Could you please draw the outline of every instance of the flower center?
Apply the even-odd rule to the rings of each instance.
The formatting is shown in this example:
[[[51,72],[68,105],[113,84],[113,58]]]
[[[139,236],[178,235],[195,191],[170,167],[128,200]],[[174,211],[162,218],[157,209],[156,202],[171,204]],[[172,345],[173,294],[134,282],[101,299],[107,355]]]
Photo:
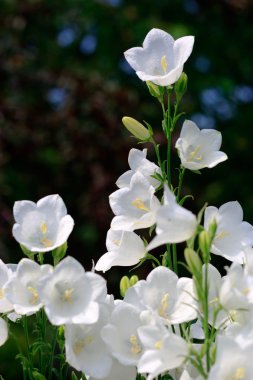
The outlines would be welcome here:
[[[84,348],[94,340],[94,337],[92,336],[88,336],[82,339],[77,340],[74,345],[73,350],[76,355],[79,355]]]
[[[131,202],[133,206],[135,206],[137,209],[148,212],[150,211],[150,209],[146,207],[144,203],[140,198],[136,198],[135,200]]]
[[[46,248],[51,247],[53,244],[51,240],[46,237],[47,231],[48,233],[48,227],[47,225],[43,220],[40,224],[40,230],[42,234],[42,237],[41,242],[44,246]]]
[[[167,292],[163,297],[161,301],[160,308],[159,307],[158,313],[161,317],[165,317],[165,318],[167,317],[167,313],[166,312],[169,306],[169,295]]]
[[[1,287],[0,290],[0,299],[3,299],[5,295],[4,292],[4,291]]]
[[[200,153],[199,155],[199,153],[201,146],[199,145],[191,152],[190,153],[190,161],[194,161],[193,160],[197,161],[201,161],[203,157]]]
[[[219,240],[229,235],[230,234],[226,231],[224,230],[223,229],[220,233],[215,236],[215,240]]]
[[[246,373],[244,368],[242,367],[238,367],[230,379],[229,377],[229,380],[241,380],[245,379],[245,377]]]
[[[135,355],[139,354],[142,350],[137,338],[136,335],[132,334],[130,337],[129,342],[130,340],[131,346],[131,353]]]
[[[167,74],[168,63],[167,62],[166,55],[164,55],[161,59],[161,65],[165,75],[166,74]]]
[[[69,303],[72,303],[73,301],[72,295],[74,290],[74,288],[70,288],[70,289],[65,290],[63,296],[63,300]]]
[[[154,346],[155,348],[159,350],[163,347],[163,343],[162,340],[160,340],[156,342]]]
[[[39,299],[39,295],[36,289],[31,286],[28,286],[27,289],[31,294],[31,296],[29,300],[29,302],[31,305],[35,305],[38,301]]]

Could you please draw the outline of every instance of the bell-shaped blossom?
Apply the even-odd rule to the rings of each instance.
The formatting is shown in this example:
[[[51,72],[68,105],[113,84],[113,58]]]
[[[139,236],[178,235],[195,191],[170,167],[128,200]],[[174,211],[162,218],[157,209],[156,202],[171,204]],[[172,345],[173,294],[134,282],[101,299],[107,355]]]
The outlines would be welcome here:
[[[156,188],[160,185],[160,181],[152,177],[153,175],[157,173],[161,175],[161,169],[157,165],[150,161],[146,158],[147,154],[147,149],[143,149],[142,151],[138,149],[132,148],[129,153],[128,160],[129,165],[130,169],[118,178],[116,185],[120,188],[125,187],[129,187],[131,180],[132,176],[138,171],[142,173],[142,174],[153,187]]]
[[[182,365],[188,354],[188,346],[186,341],[182,338],[169,332],[164,325],[157,324],[154,326],[143,326],[138,329],[139,337],[143,347],[143,353],[138,364],[138,372],[143,373],[149,373],[147,380],[152,380],[164,372],[178,367]]]
[[[38,311],[43,305],[41,301],[40,296],[38,291],[39,281],[45,276],[52,271],[52,267],[49,265],[40,265],[30,259],[24,258],[19,263],[16,270],[10,278],[4,287],[4,292],[9,301],[12,303],[14,311],[18,314],[23,315],[30,315]]]
[[[129,186],[119,189],[110,195],[109,200],[112,210],[116,216],[112,219],[111,227],[112,229],[119,230],[132,231],[136,229],[146,228],[155,224],[156,218],[156,212],[160,206],[160,202],[154,194],[155,190],[141,173],[137,171],[132,177]]]
[[[214,254],[222,256],[231,261],[241,263],[245,262],[245,253],[244,251],[245,247],[253,245],[253,226],[248,223],[243,221],[243,211],[240,205],[237,201],[225,203],[218,210],[216,207],[210,206],[206,208],[204,218],[204,226],[206,230],[216,220],[217,226],[216,233],[212,243],[211,249],[210,251]]]
[[[106,301],[106,284],[104,279],[100,276],[91,272],[85,272],[81,264],[72,257],[69,256],[64,259],[55,267],[53,272],[44,278],[40,283],[39,291],[41,299],[44,305],[45,311],[50,322],[54,325],[84,323],[91,324],[97,322],[99,315],[99,304]]]
[[[12,304],[10,302],[6,297],[4,289],[5,284],[6,284],[11,277],[12,276],[12,272],[4,262],[0,259],[0,313],[5,313],[11,311],[13,308]]]
[[[13,211],[15,220],[12,233],[15,239],[29,250],[33,252],[45,252],[50,251],[60,246],[66,242],[74,226],[74,222],[71,216],[67,214],[67,210],[62,198],[58,195],[50,195],[41,199],[36,203],[27,200],[15,202]]]
[[[165,186],[164,191],[164,204],[158,210],[156,216],[156,224],[157,222],[156,232],[157,234],[147,247],[148,251],[161,245],[169,243],[177,243],[185,241],[191,238],[195,232],[197,225],[197,219],[194,214],[178,204],[175,197],[174,193],[171,192],[167,186]]]
[[[109,315],[106,309],[105,305],[102,306],[98,321],[90,325],[84,324],[73,324],[65,326],[65,339],[66,361],[73,367],[78,370],[83,372],[87,375],[97,379],[106,378],[110,373],[113,361],[109,350],[106,344],[101,337],[101,330],[106,323],[108,323],[108,319]]]
[[[241,265],[237,263],[233,263],[229,269],[227,275],[223,278],[223,282],[220,291],[220,301],[223,307],[227,309],[240,309],[246,311],[250,309],[250,304],[253,304],[253,278],[249,276],[245,275],[244,271]]]
[[[113,358],[112,366],[110,371],[109,374],[105,377],[103,377],[103,380],[134,380],[136,379],[137,371],[135,366],[127,366],[123,365]],[[89,376],[88,380],[98,380],[98,378],[90,377]]]
[[[106,244],[108,252],[101,256],[96,265],[95,270],[104,272],[108,270],[113,266],[129,266],[137,264],[140,260],[142,258],[145,256],[146,252],[145,246],[142,240],[138,235],[133,232],[129,231],[125,231],[115,230],[110,229],[107,234]]]
[[[211,168],[215,166],[228,158],[226,154],[220,151],[222,139],[221,133],[219,131],[208,129],[204,129],[200,130],[195,123],[189,120],[186,120],[183,125],[180,135],[177,141],[175,146],[178,151],[182,166],[187,169],[193,170],[197,170],[205,168]]]
[[[142,353],[142,347],[139,340],[138,333],[138,328],[143,325],[143,323],[140,318],[140,314],[138,310],[133,306],[123,302],[117,305],[116,305],[111,317],[110,322],[102,329],[101,334],[103,339],[108,346],[112,354],[121,364],[126,365],[137,365],[137,364]]]
[[[194,40],[194,36],[187,36],[180,38],[175,41],[171,35],[160,29],[152,29],[145,38],[143,43],[143,47],[135,47],[128,50],[124,53],[126,59],[133,68],[140,79],[144,81],[150,81],[161,86],[166,86],[174,84],[179,78],[183,70],[183,65],[189,57],[192,51]]]
[[[179,279],[175,273],[166,267],[157,267],[151,271],[146,280],[139,281],[126,292],[124,301],[133,305],[140,310],[148,310],[153,313],[165,324],[177,324],[189,321],[195,319],[197,315],[195,298],[193,288],[193,284],[192,279],[182,277]]]
[[[1,346],[7,341],[8,337],[8,329],[7,324],[3,318],[0,318],[0,346]]]
[[[236,342],[233,338],[225,336],[220,336],[217,340],[217,345],[216,360],[208,376],[208,380],[221,380],[236,379],[250,380],[252,379],[253,367],[252,356],[253,358],[253,342],[249,345],[240,344]]]

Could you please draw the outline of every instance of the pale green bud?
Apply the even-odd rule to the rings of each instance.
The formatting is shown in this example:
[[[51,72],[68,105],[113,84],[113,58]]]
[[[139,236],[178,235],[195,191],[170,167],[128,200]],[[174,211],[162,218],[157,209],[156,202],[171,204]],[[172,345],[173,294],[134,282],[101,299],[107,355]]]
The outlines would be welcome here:
[[[122,297],[123,299],[124,297],[126,292],[130,286],[130,281],[128,277],[127,276],[123,276],[120,281],[120,293]]]
[[[175,84],[174,88],[176,95],[176,96],[178,100],[181,100],[182,97],[187,90],[187,87],[188,79],[187,75],[183,72],[176,83]]]
[[[207,263],[209,260],[209,254],[210,250],[211,242],[210,236],[208,232],[204,230],[199,235],[199,247],[203,255],[204,262]]]
[[[216,219],[213,219],[209,225],[208,232],[209,232],[211,243],[214,238],[216,233],[217,228],[217,224]]]
[[[186,262],[192,274],[196,274],[197,275],[202,269],[202,263],[198,255],[194,250],[190,248],[186,248],[184,251],[184,254]]]
[[[149,130],[142,124],[136,120],[130,117],[124,117],[123,116],[122,121],[127,130],[134,136],[138,139],[143,141],[148,140],[150,139],[151,135]]]
[[[130,287],[136,284],[139,280],[138,276],[137,275],[133,275],[132,277],[131,275],[130,282]]]

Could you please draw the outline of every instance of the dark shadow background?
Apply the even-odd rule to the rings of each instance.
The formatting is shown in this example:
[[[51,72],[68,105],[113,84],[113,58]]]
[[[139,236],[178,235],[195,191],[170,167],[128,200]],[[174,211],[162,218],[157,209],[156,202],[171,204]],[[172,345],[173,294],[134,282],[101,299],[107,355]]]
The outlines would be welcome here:
[[[228,154],[229,160],[212,170],[203,170],[201,176],[189,172],[186,176],[183,193],[194,195],[194,202],[188,200],[187,207],[197,212],[206,201],[211,205],[219,206],[229,200],[238,200],[244,209],[245,219],[253,224],[252,159],[253,139],[253,26],[252,22],[253,6],[251,0],[169,0],[144,0],[2,0],[0,4],[0,239],[0,256],[6,262],[18,262],[23,256],[11,233],[13,223],[12,208],[15,200],[26,199],[36,201],[47,194],[60,193],[76,223],[69,240],[69,254],[81,261],[88,271],[105,250],[105,237],[113,216],[108,203],[108,195],[116,190],[115,181],[128,168],[127,159],[129,148],[137,146],[122,126],[121,118],[126,115],[147,121],[155,127],[157,141],[165,148],[165,142],[161,133],[161,111],[159,105],[149,94],[144,83],[140,81],[124,59],[123,52],[132,46],[140,46],[147,32],[154,27],[166,30],[176,38],[189,34],[196,35],[194,51],[184,67],[189,79],[189,88],[182,107],[190,118],[203,128],[217,128],[222,132],[223,138],[222,150]],[[14,359],[15,354],[8,342],[0,351],[0,371],[6,380],[18,378],[16,367],[5,370]],[[114,268],[106,275],[110,291],[115,291],[121,275],[128,273],[128,268],[121,270]],[[148,158],[155,159],[151,149]],[[174,151],[175,168],[178,162]],[[175,179],[178,173],[174,170]]]

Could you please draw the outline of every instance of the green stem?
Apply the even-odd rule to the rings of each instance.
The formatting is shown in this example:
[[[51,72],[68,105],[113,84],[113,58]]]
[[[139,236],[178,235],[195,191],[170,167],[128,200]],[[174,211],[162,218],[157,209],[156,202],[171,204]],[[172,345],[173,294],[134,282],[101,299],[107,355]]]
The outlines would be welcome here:
[[[49,361],[49,373],[48,380],[51,380],[52,379],[52,375],[53,365],[54,355],[57,339],[57,335],[58,331],[56,327],[55,329],[52,343],[52,350]]]
[[[162,162],[160,157],[159,146],[158,146],[153,138],[151,138],[150,142],[153,144],[155,151],[158,162],[158,164],[162,172],[163,181],[164,179],[165,181],[166,174],[164,172]]]
[[[172,270],[173,270],[173,268],[171,254],[170,244],[166,244],[166,246],[167,250],[165,254],[166,256],[166,266]]]
[[[171,134],[170,115],[171,110],[170,103],[170,91],[169,89],[167,93],[168,95],[168,103],[167,114],[165,114],[166,133],[167,141],[167,180],[169,188],[171,188]]]
[[[209,332],[208,315],[209,317],[208,302],[208,263],[205,263],[204,282],[204,328],[205,335],[206,349],[206,362],[207,372],[209,372],[210,368],[210,347]]]
[[[177,249],[176,244],[172,244],[173,261],[173,271],[177,274],[178,274],[178,270],[177,255]]]
[[[32,380],[33,380],[32,371],[31,373],[31,368],[33,368],[33,362],[32,357],[30,351],[30,344],[29,340],[28,329],[27,317],[28,316],[24,315],[23,320],[23,327],[24,331],[25,339],[27,350],[27,356],[29,364],[28,371],[28,377]]]
[[[177,198],[177,202],[181,201],[180,200],[181,193],[183,180],[185,171],[185,169],[183,166],[180,171],[179,178],[179,182],[177,194],[176,200]]]

